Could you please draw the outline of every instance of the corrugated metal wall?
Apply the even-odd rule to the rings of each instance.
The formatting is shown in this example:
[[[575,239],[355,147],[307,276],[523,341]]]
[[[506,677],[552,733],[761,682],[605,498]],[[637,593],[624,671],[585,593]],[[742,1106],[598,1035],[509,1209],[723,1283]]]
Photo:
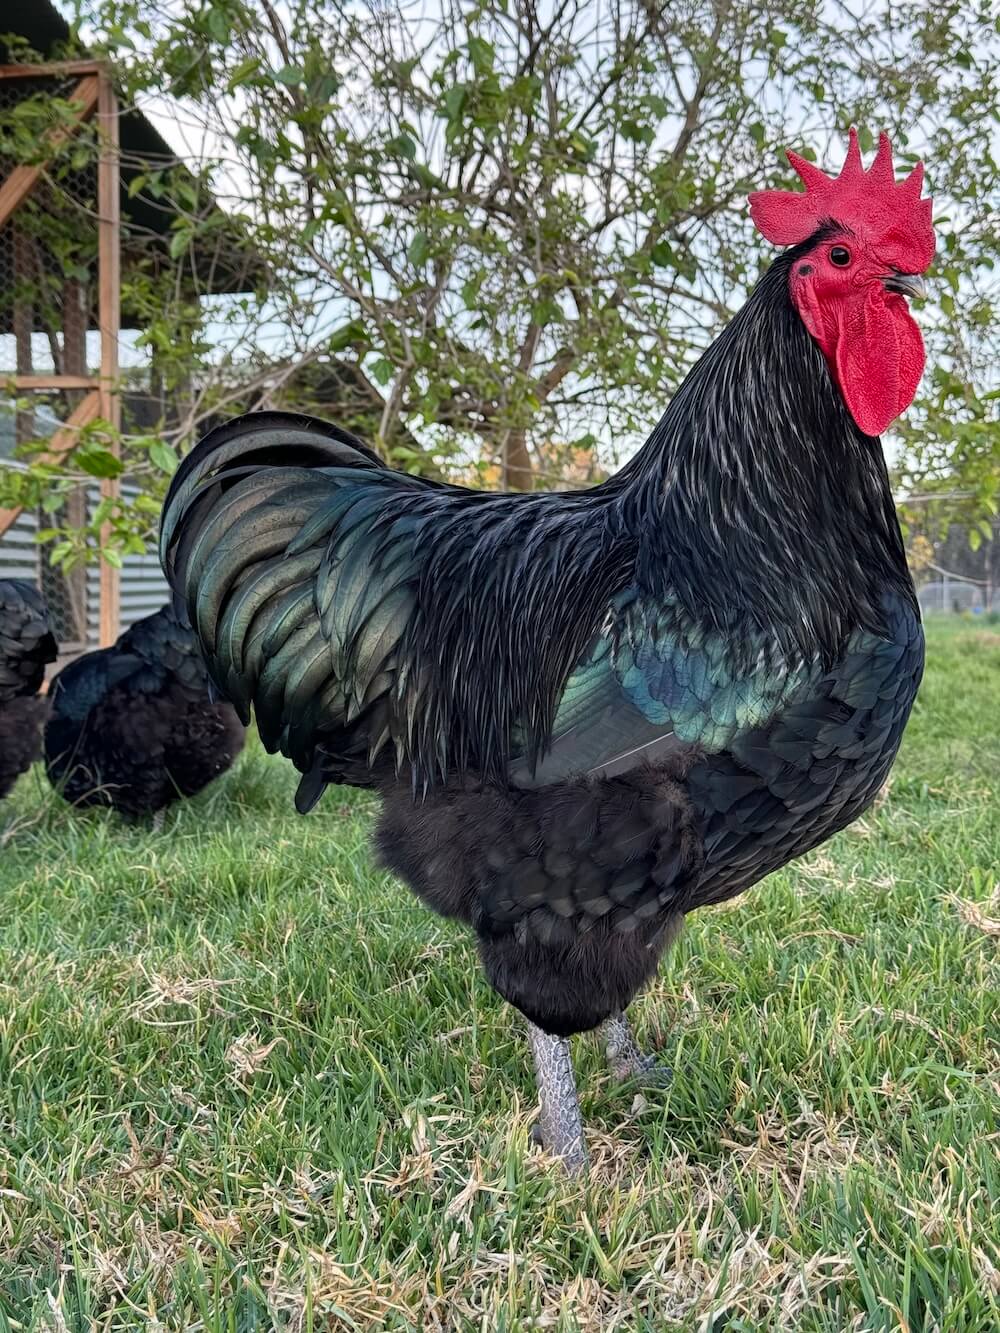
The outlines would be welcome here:
[[[25,579],[38,583],[39,549],[34,539],[39,529],[38,516],[32,512],[22,512],[0,541],[0,577]]]

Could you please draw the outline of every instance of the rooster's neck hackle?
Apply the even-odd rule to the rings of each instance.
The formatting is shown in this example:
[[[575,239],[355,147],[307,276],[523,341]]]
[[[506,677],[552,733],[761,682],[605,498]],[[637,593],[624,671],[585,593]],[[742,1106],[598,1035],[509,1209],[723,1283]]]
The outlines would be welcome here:
[[[893,590],[914,601],[880,441],[863,434],[854,423],[819,351],[791,303],[787,286],[790,266],[819,239],[782,255],[767,272],[748,302],[690,373],[642,451],[620,477],[625,513],[641,529],[638,581],[654,596],[666,576],[690,617],[736,635],[765,633],[783,655],[821,656],[833,660],[856,625],[881,632],[883,596]]]

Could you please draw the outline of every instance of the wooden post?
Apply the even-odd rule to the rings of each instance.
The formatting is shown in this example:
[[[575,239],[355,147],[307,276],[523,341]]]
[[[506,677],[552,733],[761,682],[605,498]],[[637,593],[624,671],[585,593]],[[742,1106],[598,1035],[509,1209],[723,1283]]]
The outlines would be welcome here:
[[[85,376],[87,369],[86,339],[87,321],[84,303],[84,287],[76,277],[66,278],[63,289],[61,370],[65,376]],[[73,637],[83,651],[87,650],[88,610],[88,584],[86,567],[81,564],[67,571],[50,570],[50,575],[59,578],[73,628]],[[87,522],[87,487],[79,485],[68,498],[65,513],[67,523],[73,528],[83,529]],[[74,411],[80,406],[81,396],[77,390],[71,390],[65,395]]]
[[[97,112],[100,141],[100,155],[98,169],[99,260],[98,265],[98,320],[100,335],[100,382],[101,415],[117,431],[120,426],[120,404],[118,392],[118,351],[120,324],[120,194],[119,131],[117,100],[108,69],[100,71]],[[120,572],[102,559],[100,571],[99,644],[104,647],[114,642],[120,631]],[[116,498],[119,493],[118,478],[101,479],[101,498]],[[101,546],[106,544],[111,531],[107,527],[101,534]],[[111,447],[117,455],[119,446],[115,439]]]
[[[16,351],[16,366],[18,375],[30,375],[33,367],[32,350],[32,337],[34,313],[34,303],[25,297],[24,292],[31,272],[30,255],[31,239],[16,223],[11,223],[12,232],[13,286],[14,292],[13,323]],[[22,444],[34,437],[34,413],[30,410],[17,410],[15,417],[15,444]]]

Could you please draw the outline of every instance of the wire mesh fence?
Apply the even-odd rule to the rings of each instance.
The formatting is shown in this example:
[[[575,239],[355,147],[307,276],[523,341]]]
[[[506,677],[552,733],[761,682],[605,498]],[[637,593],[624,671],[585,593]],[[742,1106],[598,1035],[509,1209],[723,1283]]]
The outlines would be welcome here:
[[[965,614],[980,615],[1000,611],[1000,593],[995,592],[987,585],[981,585],[960,577],[953,576],[924,582],[918,590],[918,598],[923,614]]]
[[[101,449],[115,451],[175,426],[190,394],[186,375],[175,367],[175,346],[185,348],[203,295],[255,292],[265,278],[263,263],[247,244],[241,227],[218,208],[205,182],[189,170],[137,107],[119,104],[108,67],[83,53],[71,66],[0,64],[0,467],[15,469],[29,448],[37,459],[64,455],[84,429],[97,422],[91,455],[75,457],[72,474],[89,480],[57,515],[63,534],[76,538],[97,502],[89,477],[98,477],[107,501],[117,487],[130,495],[150,463],[138,452],[139,468],[117,478],[93,457]],[[3,508],[25,492],[12,484],[0,504],[0,570],[30,570],[46,592],[68,651],[93,640],[96,621],[104,641],[163,591],[155,556],[112,544],[122,568],[93,564],[87,576],[50,567],[51,546],[30,550],[31,542],[52,523],[52,514]],[[90,549],[123,531],[104,526],[99,537],[92,523],[86,539]],[[161,319],[170,329],[158,339],[149,334],[149,322]],[[157,365],[158,349],[173,370]],[[140,336],[118,340],[121,328]],[[120,354],[129,368],[119,375]]]
[[[0,79],[0,114],[7,130],[0,158],[0,179],[20,181],[25,194],[0,229],[0,377],[37,374],[84,375],[87,370],[87,330],[95,325],[97,257],[97,182],[98,144],[96,123],[82,119],[82,86],[96,84],[72,75]]]
[[[907,555],[917,584],[920,606],[925,615],[958,615],[987,616],[1000,614],[1000,517],[987,522],[978,513],[961,510],[964,497],[937,499],[918,496],[904,501],[903,510],[907,528]]]

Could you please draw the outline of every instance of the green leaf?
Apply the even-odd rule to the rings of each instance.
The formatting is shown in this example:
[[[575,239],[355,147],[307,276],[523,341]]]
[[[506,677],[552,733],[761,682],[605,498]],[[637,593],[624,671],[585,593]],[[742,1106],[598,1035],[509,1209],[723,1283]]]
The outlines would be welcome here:
[[[287,64],[274,73],[275,80],[284,86],[295,87],[301,86],[305,81],[305,72],[300,66]]]
[[[260,68],[261,64],[260,57],[252,56],[243,60],[230,75],[227,84],[228,91],[232,92],[236,88],[247,82]]]
[[[417,147],[413,139],[408,135],[403,133],[387,141],[385,146],[387,151],[412,162],[416,156]]]
[[[558,303],[550,299],[544,298],[532,304],[531,312],[532,321],[543,328],[552,323],[564,322],[564,314]]]
[[[465,281],[461,290],[462,300],[465,308],[470,310],[476,308],[479,303],[479,293],[486,275],[481,273]]]
[[[631,142],[639,143],[652,144],[655,137],[655,133],[651,125],[641,124],[633,119],[625,117],[620,123],[618,127],[622,137]]]
[[[208,25],[210,33],[219,44],[224,44],[228,41],[230,34],[230,25],[229,18],[224,8],[215,5],[208,13]]]
[[[112,548],[104,547],[101,551],[102,558],[108,564],[117,569],[121,570],[123,566],[122,556],[118,550]]]
[[[156,441],[149,447],[149,456],[154,465],[161,471],[168,475],[173,475],[179,465],[179,460],[173,449],[163,441]]]
[[[120,477],[125,468],[121,460],[105,447],[89,441],[81,446],[75,451],[75,460],[78,465],[87,475],[102,479]]]
[[[449,89],[444,98],[444,106],[447,117],[451,122],[460,120],[467,93],[466,85],[459,84]]]
[[[358,320],[352,320],[333,332],[328,339],[327,346],[331,352],[340,352],[367,341],[367,336],[363,325]]]
[[[408,251],[408,258],[415,268],[422,268],[430,254],[430,240],[423,231],[417,231],[411,241]]]
[[[330,102],[340,87],[340,81],[335,72],[327,71],[317,79],[313,80],[309,85],[309,96],[317,105],[324,105]]]
[[[494,67],[495,50],[492,44],[484,39],[473,35],[469,40],[468,47],[470,58],[477,74],[481,76],[491,73]]]
[[[169,248],[169,253],[171,258],[176,259],[180,257],[188,248],[193,238],[193,233],[191,229],[187,227],[181,227],[176,230],[172,236]]]
[[[576,131],[570,138],[569,145],[574,159],[588,163],[595,159],[598,147],[597,142]]]
[[[675,258],[673,250],[669,243],[665,241],[660,241],[650,250],[650,258],[653,264],[657,267],[673,267]]]

